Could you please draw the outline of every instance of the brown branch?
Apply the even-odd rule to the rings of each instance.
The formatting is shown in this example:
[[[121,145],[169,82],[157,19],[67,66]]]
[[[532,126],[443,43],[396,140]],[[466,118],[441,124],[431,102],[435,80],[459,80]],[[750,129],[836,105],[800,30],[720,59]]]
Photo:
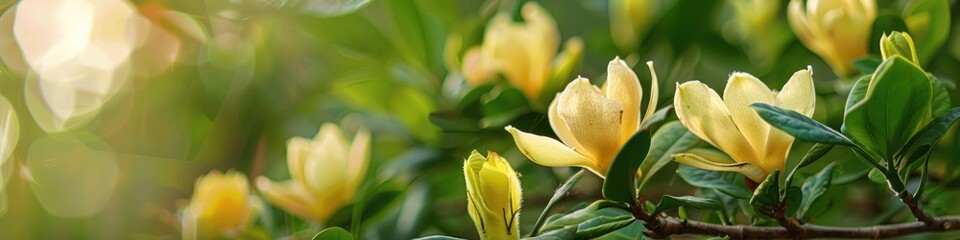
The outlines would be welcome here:
[[[956,230],[960,230],[960,216],[950,216],[933,219],[933,224],[918,222],[861,227],[837,227],[813,225],[809,224],[801,225],[797,230],[792,231],[784,227],[767,227],[739,225],[735,226],[714,224],[696,221],[684,221],[674,217],[658,216],[654,217],[646,216],[651,221],[647,221],[648,235],[657,238],[663,238],[677,234],[694,234],[718,236],[728,236],[733,239],[768,239],[797,238],[801,239],[830,237],[831,238],[890,238],[925,232],[940,232]]]
[[[921,209],[918,203],[908,191],[903,191],[897,194],[898,196],[911,212],[915,218],[919,221],[926,223],[931,224],[935,223],[935,218],[926,212]]]

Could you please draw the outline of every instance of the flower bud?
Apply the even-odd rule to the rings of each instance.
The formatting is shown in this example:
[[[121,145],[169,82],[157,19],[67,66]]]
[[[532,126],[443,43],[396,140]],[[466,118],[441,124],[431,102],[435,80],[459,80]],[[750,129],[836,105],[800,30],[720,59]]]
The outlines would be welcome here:
[[[487,240],[492,239],[519,239],[519,211],[521,206],[522,192],[517,175],[507,161],[494,152],[489,152],[486,158],[474,150],[469,158],[464,161],[464,172],[467,190],[469,215],[473,220],[481,239]]]
[[[201,239],[234,238],[239,236],[254,218],[259,200],[249,194],[249,187],[245,174],[233,171],[222,174],[218,171],[213,171],[197,180],[193,196],[189,204],[183,211],[183,239]]]
[[[885,60],[894,56],[899,55],[912,62],[916,65],[919,65],[919,63],[913,41],[909,34],[896,31],[888,35],[884,34],[880,42],[880,47],[882,58]]]

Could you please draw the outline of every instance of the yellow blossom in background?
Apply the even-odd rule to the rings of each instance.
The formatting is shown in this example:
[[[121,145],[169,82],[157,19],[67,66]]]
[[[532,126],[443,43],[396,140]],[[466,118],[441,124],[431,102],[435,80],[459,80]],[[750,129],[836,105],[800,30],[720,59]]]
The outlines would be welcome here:
[[[807,0],[805,7],[802,0],[791,0],[788,7],[788,20],[794,32],[804,45],[824,59],[839,77],[849,77],[857,72],[852,65],[852,61],[867,54],[869,50],[868,43],[873,23],[877,13],[875,0]]]
[[[487,26],[482,45],[467,50],[463,59],[462,70],[467,81],[474,86],[494,81],[498,73],[504,75],[510,84],[518,88],[530,99],[537,100],[543,92],[544,87],[548,85],[555,67],[554,59],[557,55],[560,39],[559,33],[555,22],[548,12],[535,3],[531,2],[525,4],[522,9],[523,22],[514,22],[508,14],[501,13],[492,18]],[[579,38],[574,38],[567,41],[564,52],[571,51],[582,51],[583,43]]]
[[[369,161],[369,152],[370,134],[365,130],[360,130],[356,135],[352,143],[347,140],[339,126],[329,123],[323,125],[314,139],[295,137],[290,140],[287,145],[287,164],[292,179],[282,183],[276,183],[262,176],[257,179],[257,186],[268,201],[288,212],[314,223],[323,223],[339,208],[351,202],[365,174]]]
[[[588,79],[579,78],[568,84],[565,90],[557,95],[548,110],[548,117],[551,126],[561,141],[524,132],[507,125],[506,130],[511,133],[518,148],[531,160],[541,165],[554,167],[565,166],[575,166],[584,167],[604,178],[613,159],[627,140],[637,132],[645,121],[651,118],[656,110],[658,95],[658,83],[652,62],[647,62],[651,75],[651,84],[649,100],[645,112],[640,110],[643,97],[643,89],[637,76],[623,60],[616,58],[609,63],[607,69],[608,78],[601,89],[591,85]]]
[[[613,42],[617,47],[626,52],[631,52],[637,49],[640,42],[651,25],[658,7],[658,2],[654,0],[610,0],[609,4],[610,31]]]
[[[813,114],[815,106],[815,95],[812,70],[809,68],[795,72],[780,92],[771,90],[761,81],[752,75],[744,73],[733,73],[728,80],[722,99],[715,91],[699,81],[693,81],[679,84],[675,93],[674,106],[677,115],[682,124],[692,133],[727,154],[734,161],[726,160],[718,154],[708,154],[703,151],[688,152],[675,155],[675,161],[696,167],[717,171],[736,171],[757,182],[763,181],[767,174],[777,169],[782,171],[794,138],[790,135],[769,125],[749,106],[754,103],[760,102],[795,111],[809,117]]]
[[[474,150],[468,159],[464,161],[464,173],[467,190],[467,196],[469,214],[473,221],[481,238],[485,240],[496,240],[519,239],[519,215],[522,197],[522,191],[517,174],[505,159],[494,152],[489,152],[486,158]]]
[[[208,174],[199,178],[196,183],[193,196],[189,204],[183,211],[182,232],[184,239],[201,239],[234,238],[238,237],[252,221],[256,214],[257,200],[249,194],[249,185],[244,174],[232,171],[222,174],[218,171],[213,171]]]

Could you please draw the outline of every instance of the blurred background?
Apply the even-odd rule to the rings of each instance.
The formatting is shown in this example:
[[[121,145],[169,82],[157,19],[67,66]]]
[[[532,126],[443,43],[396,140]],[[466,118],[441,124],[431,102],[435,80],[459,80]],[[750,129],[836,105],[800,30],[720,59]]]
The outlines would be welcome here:
[[[671,106],[675,83],[696,80],[721,90],[731,72],[748,72],[778,90],[794,72],[812,66],[819,99],[814,118],[839,130],[847,91],[859,73],[838,73],[797,38],[787,19],[788,1],[741,0],[535,1],[554,22],[554,35],[515,43],[518,50],[546,46],[550,70],[543,91],[530,93],[504,73],[479,77],[470,50],[487,43],[489,20],[501,14],[521,25],[525,20],[522,0],[449,1],[433,0],[0,0],[0,114],[4,116],[0,149],[0,235],[7,239],[181,239],[183,210],[189,204],[198,178],[214,170],[244,172],[252,195],[258,196],[256,179],[289,180],[287,142],[294,137],[313,138],[324,123],[338,124],[349,140],[362,129],[371,131],[369,166],[352,201],[321,222],[306,221],[262,199],[254,220],[235,238],[309,238],[325,227],[340,226],[365,239],[406,239],[437,234],[468,238],[478,238],[468,214],[462,166],[471,150],[500,152],[522,176],[521,232],[527,233],[557,186],[578,169],[541,167],[525,159],[503,127],[509,125],[538,134],[554,137],[544,114],[546,105],[565,84],[579,75],[602,84],[609,60],[622,57],[635,69],[645,89],[650,86],[650,74],[642,62],[653,61],[659,77],[660,107]],[[960,78],[960,44],[955,1],[878,0],[869,39],[860,42],[870,50],[857,61],[879,60],[878,40],[882,33],[899,30],[918,34],[917,23],[940,34],[917,40],[926,70],[943,81],[951,96],[956,96],[955,79]],[[831,188],[815,222],[826,225],[860,225],[899,222],[911,218],[896,198],[889,198],[884,186],[870,181],[863,166],[846,151],[834,150],[828,157],[840,162],[845,182]],[[959,196],[960,179],[954,170],[960,144],[952,132],[937,150],[931,163],[932,192],[924,201],[937,214],[960,213],[950,199]],[[589,173],[553,211],[566,211],[600,197],[600,179]],[[673,174],[675,164],[658,174],[644,195],[703,193]],[[636,238],[642,227],[637,223],[606,238]],[[919,2],[925,2],[926,24],[909,21]],[[798,141],[790,160],[794,162],[811,144]]]

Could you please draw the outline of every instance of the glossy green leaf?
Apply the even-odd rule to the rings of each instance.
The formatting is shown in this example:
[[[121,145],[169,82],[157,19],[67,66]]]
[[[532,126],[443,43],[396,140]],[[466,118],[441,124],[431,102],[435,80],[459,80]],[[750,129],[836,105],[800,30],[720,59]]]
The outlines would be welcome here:
[[[650,119],[646,119],[646,121],[644,121],[642,125],[640,125],[639,129],[643,130],[648,128],[654,124],[662,121],[665,120],[670,111],[673,107],[672,105],[668,105],[668,106],[662,108],[658,110],[654,113]]]
[[[577,226],[568,226],[558,229],[547,232],[537,236],[526,238],[522,239],[529,240],[544,240],[567,239],[572,239],[576,234],[577,230]]]
[[[808,178],[804,183],[802,187],[802,199],[797,214],[797,218],[804,220],[808,217],[808,214],[813,205],[826,191],[831,184],[833,174],[833,170],[837,165],[832,163],[816,174]]]
[[[723,205],[721,202],[713,199],[709,199],[691,196],[675,196],[665,195],[661,197],[660,201],[650,214],[655,215],[659,214],[665,211],[683,206],[692,207],[702,210],[706,210],[726,212]]]
[[[935,56],[937,55],[949,36],[951,20],[950,11],[950,3],[946,0],[914,0],[908,2],[902,17],[905,24],[915,39],[918,53],[921,64],[926,65]]]
[[[938,78],[934,75],[928,73],[928,77],[930,77],[932,84],[933,92],[933,96],[931,104],[932,116],[939,116],[944,114],[952,105],[950,96],[946,88],[942,79]]]
[[[569,226],[575,226],[601,215],[612,216],[627,214],[630,213],[617,207],[624,206],[618,203],[606,200],[598,200],[583,208],[567,213],[554,215],[548,218],[541,231],[544,232],[548,232]]]
[[[614,159],[607,173],[606,178],[603,184],[602,193],[605,198],[614,201],[621,202],[633,205],[636,200],[636,191],[635,180],[637,170],[643,160],[642,156],[645,156],[650,146],[650,136],[648,131],[639,131],[626,143]]]
[[[737,198],[746,199],[750,198],[752,194],[750,191],[745,188],[743,177],[740,174],[732,172],[724,172],[710,171],[684,165],[680,165],[677,171],[678,175],[686,182],[691,185],[699,188],[712,189],[716,189],[716,190]]]
[[[418,238],[413,239],[415,240],[463,240],[462,238],[458,238],[449,236],[441,235],[435,235],[431,236],[429,236]]]
[[[664,167],[673,161],[672,155],[686,151],[694,147],[702,141],[690,132],[678,121],[674,121],[665,124],[652,136],[650,148],[640,167],[641,179],[640,188],[642,189],[644,185]]]
[[[338,227],[332,227],[323,230],[313,237],[313,240],[354,240],[353,236],[347,231],[342,228]]]
[[[766,179],[761,183],[759,185],[754,192],[752,197],[749,202],[753,206],[759,208],[765,208],[769,207],[773,205],[779,204],[780,199],[779,176],[779,170],[775,170],[770,173]]]
[[[870,80],[866,93],[863,99],[856,103],[847,110],[844,121],[844,133],[856,142],[886,158],[891,157],[924,123],[930,119],[931,109],[930,109],[932,93],[931,83],[925,72],[901,57],[895,57],[884,61]]]
[[[801,168],[813,163],[818,160],[823,156],[827,154],[834,147],[832,145],[817,143],[812,146],[809,151],[805,154],[801,160],[797,165],[796,168]]]
[[[800,187],[794,186],[789,186],[786,191],[784,191],[785,197],[783,200],[785,203],[785,216],[792,216],[797,212],[801,205],[803,193]]]
[[[948,112],[936,118],[915,134],[898,152],[895,157],[900,163],[898,168],[903,168],[909,165],[929,152],[930,148],[934,146],[954,124],[960,117],[960,106],[949,110]]]
[[[758,114],[763,119],[774,127],[779,129],[797,138],[805,141],[830,144],[852,145],[852,142],[840,133],[812,119],[794,111],[784,109],[764,103],[755,103],[750,105]]]
[[[552,209],[554,204],[567,195],[567,193],[579,180],[584,174],[585,170],[580,170],[569,178],[567,181],[556,190],[551,198],[538,218],[536,223],[531,231],[531,236],[536,236],[543,224],[546,219],[547,213]]]
[[[594,239],[620,229],[629,225],[636,221],[632,215],[624,215],[615,217],[601,216],[597,217],[579,225],[576,233],[574,239]]]

